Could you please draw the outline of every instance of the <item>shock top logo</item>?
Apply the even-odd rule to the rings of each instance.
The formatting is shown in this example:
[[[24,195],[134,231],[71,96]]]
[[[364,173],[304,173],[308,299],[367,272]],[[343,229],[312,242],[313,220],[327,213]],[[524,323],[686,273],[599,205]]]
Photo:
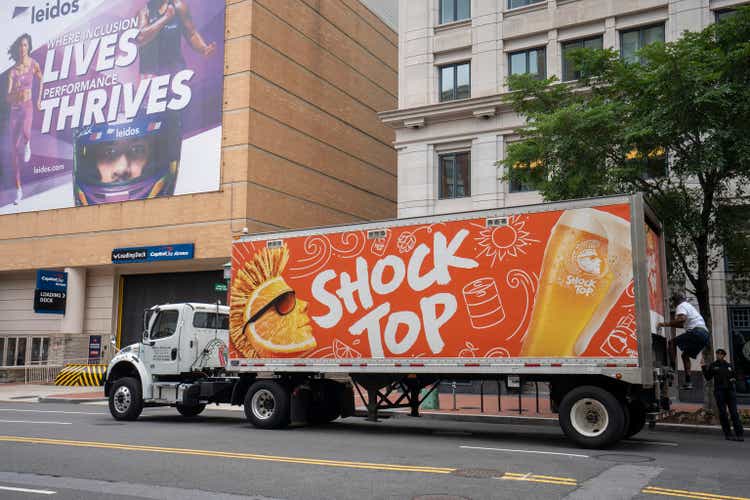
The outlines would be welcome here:
[[[71,14],[77,13],[80,9],[79,4],[79,0],[57,0],[54,2],[46,2],[44,8],[33,6],[16,6],[14,9],[12,19],[20,16],[31,9],[31,24],[37,24],[41,23]]]

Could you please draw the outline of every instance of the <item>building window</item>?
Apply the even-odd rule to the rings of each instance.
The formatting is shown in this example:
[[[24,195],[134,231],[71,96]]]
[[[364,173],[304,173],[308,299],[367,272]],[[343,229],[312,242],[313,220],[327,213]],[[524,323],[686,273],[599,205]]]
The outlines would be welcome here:
[[[14,366],[15,360],[16,342],[16,338],[8,338],[6,342],[6,347],[5,352],[6,350],[5,365],[8,366]]]
[[[5,364],[4,361],[4,357],[5,349],[4,351],[5,343],[5,339],[1,337],[0,338],[0,366],[2,366]]]
[[[440,0],[440,24],[443,24],[455,22],[467,19],[470,19],[471,15],[470,8],[471,0]]]
[[[508,57],[509,63],[509,75],[526,74],[530,74],[539,79],[546,78],[546,48],[535,48],[531,49],[510,53]]]
[[[665,39],[665,28],[664,24],[659,24],[621,32],[621,57],[627,62],[633,63],[642,61],[638,54],[639,51],[646,46],[658,42],[664,43]]]
[[[668,172],[668,158],[664,148],[659,147],[652,150],[645,154],[635,149],[631,150],[626,156],[626,162],[639,166],[643,169],[642,179],[654,179],[666,177]]]
[[[470,64],[469,62],[439,67],[440,75],[440,102],[470,98]]]
[[[470,174],[470,155],[467,151],[462,153],[456,153],[444,154],[439,156],[439,199],[447,199],[467,197],[471,195],[470,183],[471,179]]]
[[[508,9],[512,9],[538,3],[541,3],[547,0],[508,0]]]
[[[729,18],[735,15],[738,12],[734,9],[722,9],[724,10],[719,10],[715,11],[715,18],[717,23]]]
[[[569,54],[572,50],[579,49],[603,49],[603,38],[600,34],[600,36],[566,42],[561,43],[562,53],[562,77],[563,81],[569,81],[581,79],[581,74],[580,70],[576,70],[573,64],[569,59]]]
[[[32,338],[31,347],[31,354],[30,364],[35,365],[46,364],[48,360],[48,356],[49,338],[36,337]]]

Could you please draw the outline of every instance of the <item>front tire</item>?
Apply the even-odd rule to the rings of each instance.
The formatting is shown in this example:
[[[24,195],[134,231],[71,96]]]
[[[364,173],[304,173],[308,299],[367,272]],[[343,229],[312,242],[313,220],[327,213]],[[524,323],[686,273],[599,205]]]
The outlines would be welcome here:
[[[205,410],[206,404],[200,404],[196,405],[186,406],[182,404],[177,404],[176,407],[177,411],[183,416],[188,418],[197,416]]]
[[[143,408],[143,403],[141,385],[137,379],[131,377],[119,378],[113,383],[109,399],[109,407],[111,415],[117,420],[126,421],[133,421],[137,419],[141,413]]]
[[[256,427],[264,429],[278,429],[286,427],[290,421],[290,394],[286,387],[275,381],[261,380],[252,384],[247,392],[244,403],[244,409],[247,419]]]
[[[559,409],[559,419],[562,430],[572,440],[584,448],[602,448],[610,446],[622,438],[626,430],[625,410],[623,404],[612,394],[606,390],[595,386],[581,386],[570,391],[562,399]]]

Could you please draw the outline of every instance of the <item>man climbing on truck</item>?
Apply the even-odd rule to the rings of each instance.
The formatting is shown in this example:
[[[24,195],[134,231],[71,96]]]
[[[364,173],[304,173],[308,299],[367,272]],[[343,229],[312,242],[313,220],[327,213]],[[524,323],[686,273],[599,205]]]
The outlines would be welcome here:
[[[691,377],[691,358],[696,359],[698,355],[709,343],[709,333],[703,318],[693,305],[689,303],[682,292],[674,292],[671,298],[671,304],[675,309],[675,318],[668,322],[660,322],[657,327],[669,327],[684,328],[685,332],[669,341],[669,350],[673,367],[676,361],[676,348],[680,347],[685,373],[685,380],[681,388],[686,391],[693,388]]]

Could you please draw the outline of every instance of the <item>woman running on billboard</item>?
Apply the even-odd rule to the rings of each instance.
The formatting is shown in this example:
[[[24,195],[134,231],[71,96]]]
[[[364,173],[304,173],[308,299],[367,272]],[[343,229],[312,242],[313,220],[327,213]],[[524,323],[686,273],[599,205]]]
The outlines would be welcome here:
[[[39,64],[31,57],[32,43],[30,35],[24,34],[15,40],[8,51],[15,64],[9,71],[8,90],[6,98],[10,106],[9,121],[9,129],[11,160],[14,169],[17,193],[14,204],[18,204],[23,196],[21,178],[21,164],[29,161],[31,156],[30,139],[33,116],[32,91],[34,77],[39,79],[39,91],[35,106],[40,110],[40,101],[43,88],[42,75]]]
[[[181,45],[181,40],[183,36],[195,51],[205,56],[211,55],[215,50],[216,46],[214,42],[207,44],[197,30],[193,22],[189,8],[185,0],[148,0],[147,5],[139,12],[139,19],[140,33],[136,39],[139,48],[140,71],[142,79],[158,75],[173,74],[185,68],[185,61],[182,54]]]

